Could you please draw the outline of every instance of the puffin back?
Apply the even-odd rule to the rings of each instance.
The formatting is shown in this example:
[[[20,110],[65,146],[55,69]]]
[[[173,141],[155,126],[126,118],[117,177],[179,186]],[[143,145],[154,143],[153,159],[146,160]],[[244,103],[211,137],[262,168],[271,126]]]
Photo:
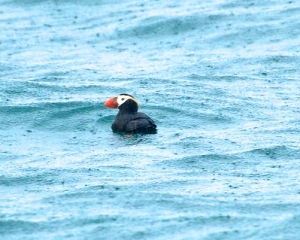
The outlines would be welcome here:
[[[135,114],[134,115],[130,120],[125,124],[124,129],[125,132],[129,132],[146,133],[155,133],[157,132],[155,123],[154,122],[150,117],[143,113],[139,112]]]
[[[115,132],[126,132],[145,133],[155,133],[157,132],[155,123],[154,122],[150,117],[145,114],[140,112],[135,112],[137,113],[125,114],[118,114],[113,124],[112,125],[112,130]]]

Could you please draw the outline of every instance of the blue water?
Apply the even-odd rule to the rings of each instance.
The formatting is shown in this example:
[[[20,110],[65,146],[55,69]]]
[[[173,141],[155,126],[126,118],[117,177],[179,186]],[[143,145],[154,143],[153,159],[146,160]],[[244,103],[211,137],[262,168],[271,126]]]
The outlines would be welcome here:
[[[0,0],[0,140],[0,239],[247,239],[300,239],[300,139],[299,135],[300,113],[300,52],[300,4],[296,1],[220,1],[94,1]],[[158,127],[158,134],[126,136],[113,133],[110,128],[117,111],[103,107],[104,100],[125,92],[136,97],[141,105],[141,110],[154,119]]]

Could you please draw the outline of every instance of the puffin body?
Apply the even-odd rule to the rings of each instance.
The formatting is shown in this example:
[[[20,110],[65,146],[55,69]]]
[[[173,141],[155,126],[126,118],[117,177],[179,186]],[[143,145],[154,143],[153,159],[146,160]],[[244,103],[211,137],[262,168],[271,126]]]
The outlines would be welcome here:
[[[110,108],[118,108],[119,111],[111,127],[114,132],[137,133],[155,134],[157,131],[156,126],[153,120],[148,116],[142,112],[138,112],[139,104],[135,98],[128,94],[120,94],[119,96],[111,98],[106,101],[104,105]]]

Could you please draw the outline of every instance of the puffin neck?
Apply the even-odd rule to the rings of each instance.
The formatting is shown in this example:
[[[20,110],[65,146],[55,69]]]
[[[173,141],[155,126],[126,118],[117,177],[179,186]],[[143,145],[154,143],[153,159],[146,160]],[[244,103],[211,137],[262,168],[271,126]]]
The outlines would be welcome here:
[[[138,106],[136,102],[133,100],[129,99],[120,106],[119,107],[120,112],[123,113],[136,113],[138,110]]]

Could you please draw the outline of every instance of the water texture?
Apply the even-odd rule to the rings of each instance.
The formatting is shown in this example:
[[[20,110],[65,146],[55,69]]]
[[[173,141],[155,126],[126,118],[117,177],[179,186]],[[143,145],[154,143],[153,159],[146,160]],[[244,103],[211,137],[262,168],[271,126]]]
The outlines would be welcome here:
[[[299,81],[300,4],[296,1],[240,1],[236,0],[192,1],[118,1],[0,0],[0,160],[0,239],[267,239],[300,239],[300,189],[299,185],[300,153],[300,86]],[[103,107],[104,100],[122,93],[132,94],[140,101],[141,110],[154,119],[158,127],[158,135],[135,135],[129,138],[112,132],[110,128],[117,111]]]

